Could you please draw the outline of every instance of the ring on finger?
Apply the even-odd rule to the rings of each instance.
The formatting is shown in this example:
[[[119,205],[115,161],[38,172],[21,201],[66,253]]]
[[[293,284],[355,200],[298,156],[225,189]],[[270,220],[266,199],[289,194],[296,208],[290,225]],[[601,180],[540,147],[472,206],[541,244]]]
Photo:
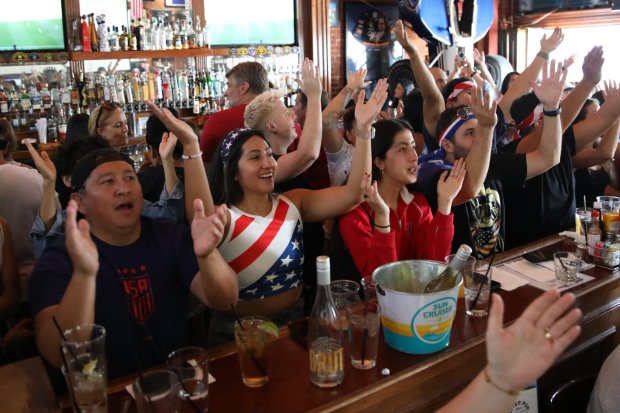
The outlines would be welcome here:
[[[548,328],[545,328],[545,333],[544,335],[546,339],[550,341],[550,342],[552,345],[555,341],[555,339],[550,332]]]

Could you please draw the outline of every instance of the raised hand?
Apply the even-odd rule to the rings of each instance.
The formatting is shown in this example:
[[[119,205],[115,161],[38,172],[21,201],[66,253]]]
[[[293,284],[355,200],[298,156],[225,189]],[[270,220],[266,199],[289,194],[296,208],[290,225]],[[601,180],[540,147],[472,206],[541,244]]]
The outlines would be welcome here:
[[[175,117],[166,109],[161,109],[151,101],[147,101],[147,105],[154,115],[161,120],[164,125],[180,140],[184,147],[194,144],[198,145],[198,137],[190,126],[182,120]]]
[[[605,98],[606,100],[608,96],[613,95],[620,93],[620,90],[618,85],[615,80],[605,80],[604,83],[604,89],[603,94]]]
[[[378,190],[376,181],[372,182],[372,178],[370,174],[366,174],[363,179],[363,183],[362,187],[363,191],[363,201],[367,202],[370,207],[372,208],[375,213],[375,222],[381,218],[385,219],[389,224],[389,208],[379,193]]]
[[[470,108],[472,112],[478,120],[478,127],[494,128],[497,121],[496,111],[497,107],[497,102],[490,98],[489,94],[484,92],[482,88],[476,86],[471,89],[471,103]]]
[[[305,58],[301,65],[301,69],[302,79],[296,79],[297,83],[299,84],[302,91],[307,97],[314,96],[320,96],[322,91],[319,75],[318,69],[310,59]]]
[[[558,47],[562,42],[564,38],[562,31],[559,27],[556,27],[551,35],[550,35],[548,39],[545,33],[540,41],[541,51],[545,53],[550,53]]]
[[[596,86],[601,80],[602,76],[602,67],[604,62],[602,46],[594,46],[588,53],[584,58],[582,66],[583,76],[583,80],[587,81]]]
[[[353,93],[366,88],[367,85],[371,83],[371,81],[364,81],[367,71],[365,68],[361,68],[349,73],[346,88],[352,93]]]
[[[474,62],[480,65],[486,64],[485,63],[485,55],[484,51],[479,51],[478,49],[474,48],[473,51]]]
[[[401,44],[403,48],[412,47],[407,35],[403,22],[399,18],[396,22],[392,28],[392,32],[395,34],[397,41]]]
[[[203,203],[201,199],[194,199],[194,217],[191,226],[191,232],[194,243],[194,251],[197,257],[202,258],[206,257],[218,246],[222,239],[228,214],[226,205],[222,204],[216,208],[215,213],[207,217],[205,215]]]
[[[533,82],[529,82],[535,94],[546,109],[552,110],[558,108],[566,80],[567,72],[562,70],[561,69],[561,63],[552,60],[547,64],[543,65],[542,70],[542,80],[540,84]]]
[[[531,303],[517,320],[507,328],[503,330],[503,319],[504,305],[500,296],[493,293],[486,335],[487,357],[487,373],[494,383],[507,390],[520,390],[544,373],[558,356],[576,339],[580,332],[580,327],[576,325],[581,317],[581,312],[578,308],[567,311],[575,302],[575,297],[571,292],[561,296],[557,290],[553,289],[546,292]]]
[[[172,160],[172,155],[178,139],[173,133],[164,133],[161,141],[159,147],[159,153],[162,160]]]
[[[574,53],[564,59],[563,62],[563,67],[562,65],[563,70],[566,70],[575,63],[577,59],[577,55]]]
[[[438,203],[442,200],[449,201],[450,205],[447,209],[451,209],[451,203],[461,189],[466,173],[466,168],[465,159],[457,159],[454,163],[452,169],[449,171],[447,170],[442,173],[437,184]]]
[[[74,275],[85,276],[96,276],[99,266],[99,257],[97,248],[90,235],[90,224],[84,219],[77,221],[78,206],[75,200],[70,200],[66,209],[67,216],[65,226],[66,247],[74,266]]]
[[[57,172],[56,168],[54,164],[49,157],[46,151],[42,151],[40,155],[35,149],[28,139],[24,140],[24,141],[30,155],[34,162],[37,169],[43,178],[46,183],[51,183],[55,185],[57,176]]]
[[[379,79],[371,96],[365,104],[364,102],[365,92],[362,90],[359,94],[355,109],[355,117],[358,128],[363,129],[361,128],[372,124],[379,113],[385,102],[387,97],[387,89],[388,85],[386,79]]]

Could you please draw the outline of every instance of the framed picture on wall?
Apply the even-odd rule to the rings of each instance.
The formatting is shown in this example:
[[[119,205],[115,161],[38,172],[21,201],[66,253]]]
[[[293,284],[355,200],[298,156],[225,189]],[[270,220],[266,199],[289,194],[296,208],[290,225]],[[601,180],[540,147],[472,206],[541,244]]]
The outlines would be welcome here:
[[[165,0],[165,6],[168,7],[184,7],[185,5],[185,0]]]
[[[345,3],[345,19],[346,26],[345,39],[346,61],[346,74],[361,68],[367,69],[366,79],[371,81],[368,92],[372,91],[378,79],[387,77],[390,66],[404,55],[402,49],[391,29],[399,17],[399,10],[397,5],[373,4],[350,1]]]

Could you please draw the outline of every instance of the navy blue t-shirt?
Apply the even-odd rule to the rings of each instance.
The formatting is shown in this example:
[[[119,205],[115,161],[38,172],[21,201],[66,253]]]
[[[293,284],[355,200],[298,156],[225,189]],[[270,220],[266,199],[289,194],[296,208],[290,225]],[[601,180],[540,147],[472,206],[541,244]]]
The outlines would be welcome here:
[[[198,271],[198,265],[193,249],[193,242],[186,225],[164,220],[157,220],[141,217],[141,235],[137,241],[127,246],[113,246],[93,237],[98,249],[100,266],[96,282],[95,323],[106,327],[106,351],[109,378],[119,377],[165,361],[166,354],[184,344],[187,330],[189,289],[192,281]],[[42,309],[60,303],[73,273],[73,266],[65,246],[64,235],[48,247],[34,268],[30,282],[29,297],[32,314],[36,316]]]
[[[513,248],[571,228],[575,226],[575,181],[572,166],[572,158],[576,153],[574,132],[571,125],[562,136],[560,163],[542,174],[528,180],[523,188],[506,194],[506,205],[509,218],[507,222],[507,248]],[[505,150],[515,151],[518,144],[518,140],[506,147]]]

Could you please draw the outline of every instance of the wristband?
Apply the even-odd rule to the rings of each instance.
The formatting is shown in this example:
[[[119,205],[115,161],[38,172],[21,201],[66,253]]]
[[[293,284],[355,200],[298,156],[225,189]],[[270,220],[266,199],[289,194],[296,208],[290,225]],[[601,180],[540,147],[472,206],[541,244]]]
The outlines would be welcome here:
[[[552,110],[544,110],[543,108],[543,115],[549,117],[555,117],[561,114],[561,107],[556,108],[558,109]]]
[[[355,130],[355,134],[356,138],[359,137],[359,138],[368,140],[369,139],[374,139],[375,135],[375,128],[371,127],[370,131],[362,130],[356,127]]]
[[[504,389],[491,380],[491,379],[488,373],[488,367],[485,367],[484,371],[485,381],[489,384],[490,384],[498,390],[505,394],[512,396],[517,396],[520,392],[520,390],[516,390],[510,389],[508,390]]]
[[[201,157],[203,153],[201,150],[199,153],[191,155],[187,155],[183,154],[182,157],[183,160],[189,160],[196,159]]]
[[[537,56],[538,56],[544,59],[544,60],[548,60],[549,59],[549,55],[548,53],[543,51],[539,51],[537,54]]]
[[[375,224],[374,227],[384,229],[389,229],[390,227],[390,225],[389,224],[384,226],[383,225],[379,225]]]

